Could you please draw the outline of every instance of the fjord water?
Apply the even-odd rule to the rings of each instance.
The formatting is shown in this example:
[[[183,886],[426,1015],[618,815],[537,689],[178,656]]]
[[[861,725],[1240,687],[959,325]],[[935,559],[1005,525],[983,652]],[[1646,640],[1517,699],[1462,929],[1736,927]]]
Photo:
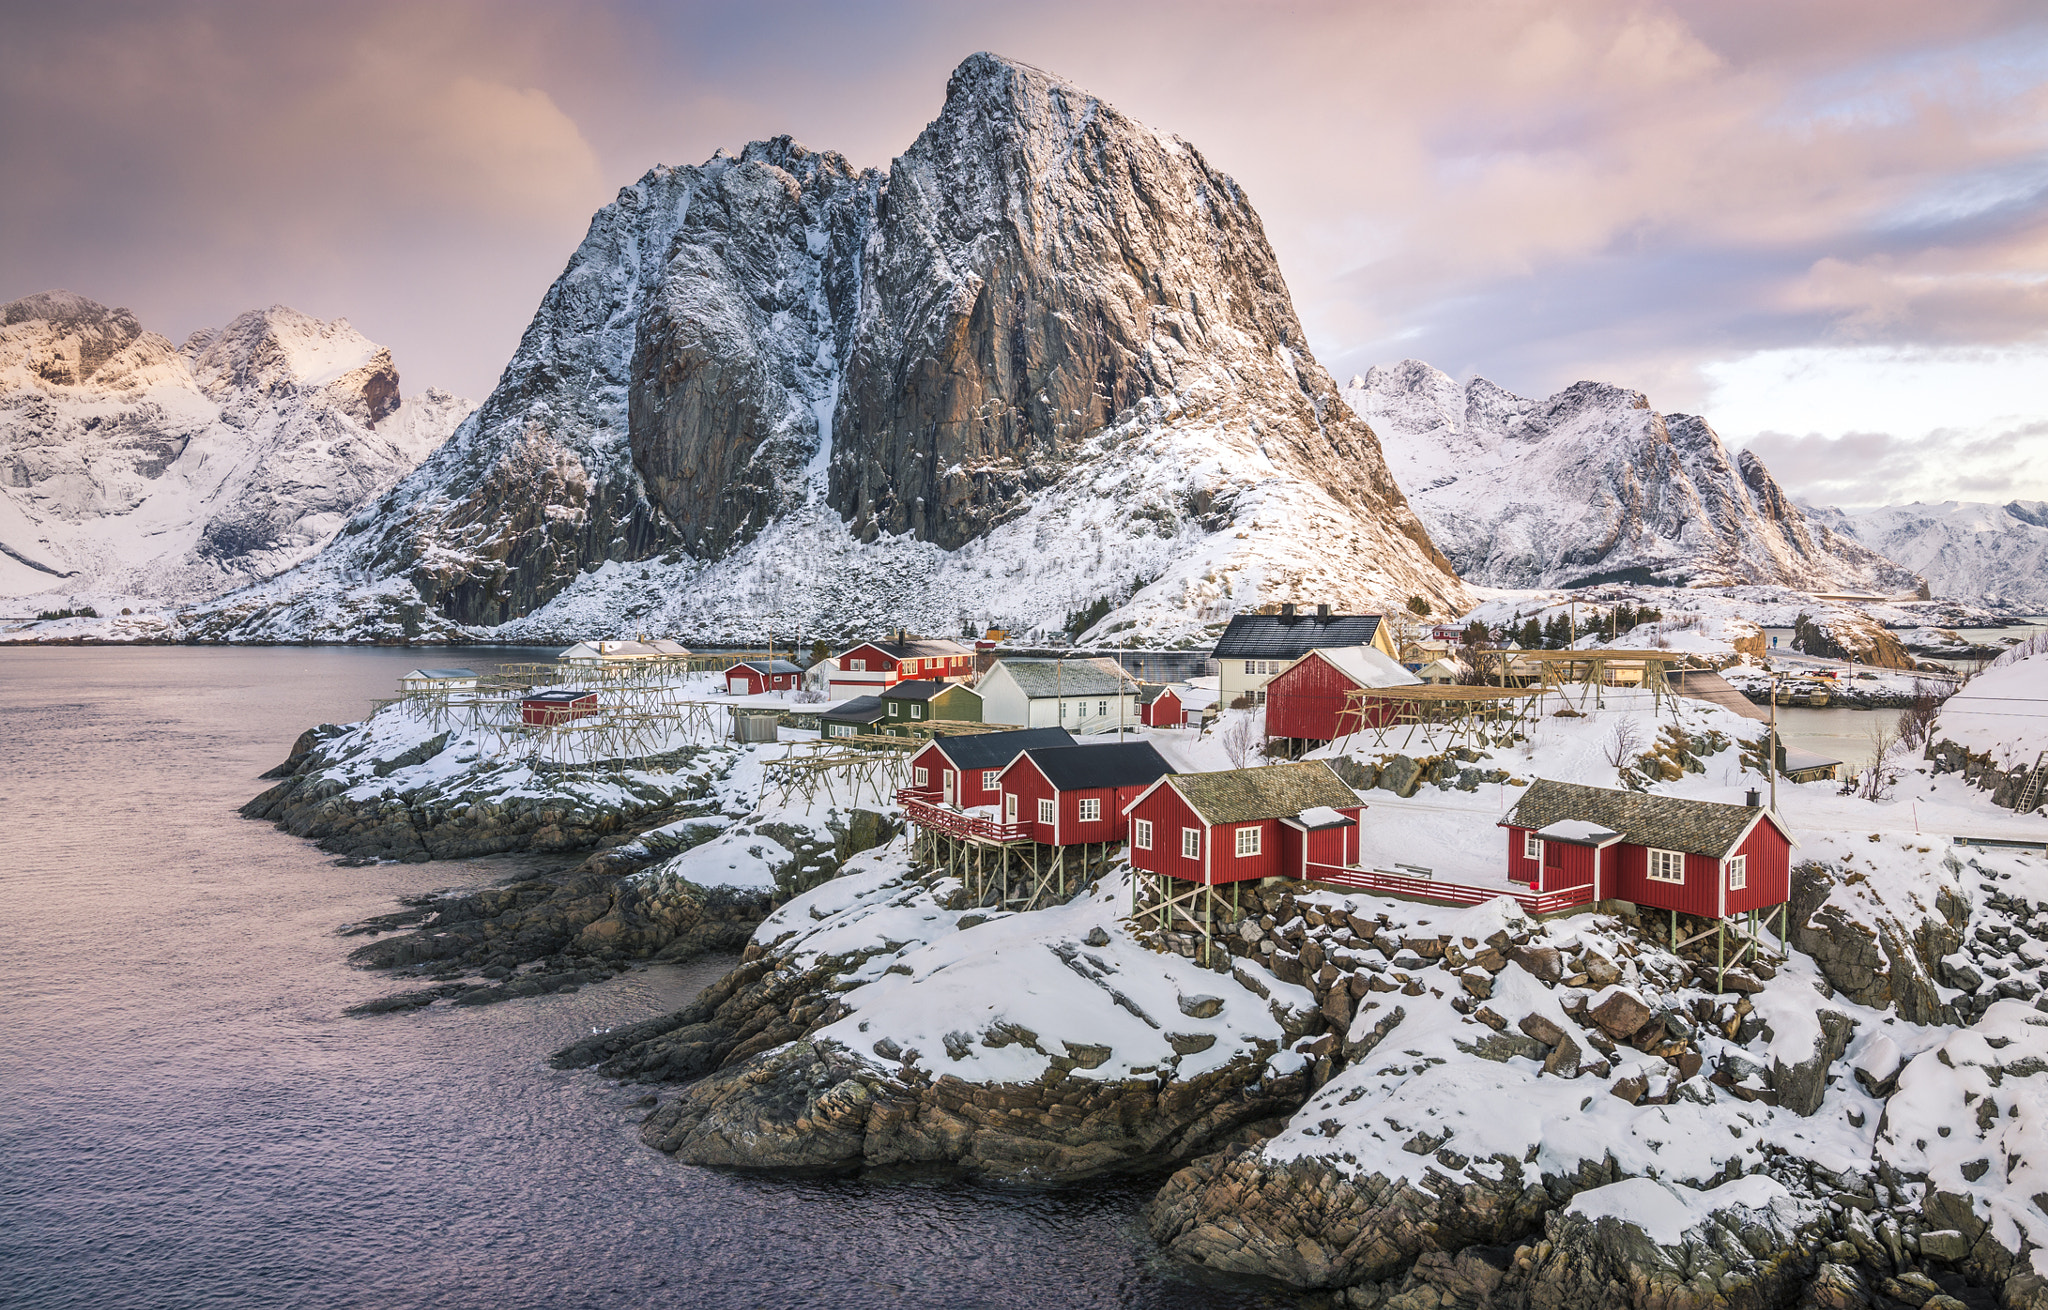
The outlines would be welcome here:
[[[340,869],[313,847],[234,814],[304,726],[359,717],[411,666],[530,659],[528,652],[282,648],[0,649],[0,1247],[0,1304],[12,1307],[384,1306],[1245,1306],[1282,1302],[1257,1289],[1201,1284],[1156,1263],[1138,1220],[1147,1185],[1020,1193],[941,1181],[769,1180],[682,1167],[637,1142],[640,1089],[546,1067],[545,1056],[579,1035],[673,1009],[721,971],[726,961],[649,970],[565,996],[352,1020],[343,1007],[395,989],[390,979],[349,969],[337,926],[391,909],[399,894],[491,882],[521,867],[513,860]]]

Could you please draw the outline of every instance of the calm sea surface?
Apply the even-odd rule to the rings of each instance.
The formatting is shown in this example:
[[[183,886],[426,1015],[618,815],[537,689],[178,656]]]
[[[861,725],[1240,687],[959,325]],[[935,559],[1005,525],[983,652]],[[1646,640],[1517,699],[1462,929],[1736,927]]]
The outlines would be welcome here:
[[[575,994],[471,1009],[344,1020],[342,1007],[395,989],[388,979],[347,969],[336,926],[389,909],[401,893],[493,882],[520,867],[509,860],[343,869],[306,844],[233,814],[304,726],[357,718],[410,667],[533,658],[517,650],[0,649],[0,1306],[643,1307],[1257,1306],[1290,1302],[1251,1287],[1200,1284],[1156,1260],[1138,1222],[1146,1185],[1033,1194],[944,1183],[779,1182],[682,1167],[637,1143],[637,1089],[546,1068],[545,1056],[580,1034],[668,1011],[717,975],[725,962],[643,972]]]

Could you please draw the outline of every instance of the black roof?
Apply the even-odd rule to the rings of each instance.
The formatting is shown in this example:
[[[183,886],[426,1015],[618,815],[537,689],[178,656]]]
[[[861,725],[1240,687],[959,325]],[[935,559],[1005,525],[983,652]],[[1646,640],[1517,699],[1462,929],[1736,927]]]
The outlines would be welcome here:
[[[877,696],[861,696],[852,699],[835,708],[819,713],[818,718],[822,721],[862,724],[871,724],[885,717],[885,708]]]
[[[880,693],[883,698],[911,701],[928,701],[937,694],[950,688],[965,685],[946,681],[925,679],[901,682]]]
[[[1058,791],[1116,787],[1145,786],[1175,772],[1149,742],[1115,742],[1035,749],[1024,752]]]
[[[1138,702],[1142,705],[1150,705],[1162,695],[1172,689],[1171,684],[1139,683]]]
[[[1054,727],[978,734],[962,733],[937,735],[934,739],[943,755],[958,768],[972,770],[1003,767],[1024,750],[1071,746],[1075,740],[1066,729]]]
[[[1212,653],[1214,658],[1294,659],[1312,649],[1362,646],[1371,643],[1381,621],[1381,615],[1323,615],[1296,613],[1292,615],[1274,614],[1239,615],[1233,618]]]
[[[753,659],[738,661],[731,668],[747,668],[762,674],[802,674],[805,670],[800,666],[790,661],[778,657],[774,659]]]

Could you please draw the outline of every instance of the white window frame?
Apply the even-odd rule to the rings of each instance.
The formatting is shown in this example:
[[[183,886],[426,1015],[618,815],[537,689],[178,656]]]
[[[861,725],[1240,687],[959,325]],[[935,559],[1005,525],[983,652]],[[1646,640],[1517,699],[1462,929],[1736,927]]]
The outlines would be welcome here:
[[[1258,825],[1239,826],[1235,831],[1235,853],[1240,858],[1256,856],[1262,853],[1262,827]]]
[[[914,719],[921,719],[923,706],[913,702],[910,707],[911,711],[910,717]]]
[[[1099,798],[1088,797],[1079,799],[1078,804],[1078,822],[1099,822],[1101,817]]]
[[[866,662],[864,658],[853,658],[848,660],[848,672],[866,672]]]
[[[1183,858],[1199,859],[1201,855],[1202,829],[1183,826],[1181,851]]]
[[[892,700],[887,703],[887,712],[889,717],[898,717],[898,702]]]
[[[1533,860],[1540,863],[1543,855],[1543,841],[1534,830],[1527,830],[1524,835],[1524,842],[1523,855],[1525,859]]]
[[[1152,821],[1143,819],[1134,819],[1132,823],[1132,842],[1135,849],[1148,850],[1152,849]]]
[[[913,770],[914,784],[917,788],[926,788],[929,784],[928,770],[923,767],[918,767]]]
[[[993,791],[998,789],[1000,770],[995,769],[984,769],[982,773],[982,790]]]
[[[1044,824],[1051,824],[1055,822],[1055,804],[1053,800],[1048,798],[1040,798],[1037,803],[1037,822]]]
[[[1018,799],[1016,794],[1012,792],[1007,792],[1003,794],[1005,823],[1014,827],[1018,821]]]
[[[1658,848],[1647,848],[1646,854],[1645,876],[1650,881],[1671,885],[1683,885],[1685,881],[1685,855],[1681,852]],[[1673,877],[1659,871],[1674,861],[1678,876]]]
[[[1063,720],[1068,717],[1068,704],[1063,700],[1059,702],[1059,718]]]
[[[1108,702],[1105,700],[1098,702],[1098,709],[1097,711],[1099,716],[1106,716],[1108,712]]]
[[[1746,872],[1746,855],[1736,855],[1727,860],[1727,886],[1730,891],[1745,890],[1747,885]]]

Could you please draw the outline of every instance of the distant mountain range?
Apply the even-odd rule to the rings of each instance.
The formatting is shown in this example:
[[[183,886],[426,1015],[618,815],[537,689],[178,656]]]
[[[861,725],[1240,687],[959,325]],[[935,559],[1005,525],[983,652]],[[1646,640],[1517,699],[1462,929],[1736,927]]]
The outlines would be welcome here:
[[[162,602],[197,601],[275,575],[316,554],[354,510],[399,479],[449,435],[472,405],[437,389],[404,400],[389,351],[359,335],[345,320],[321,321],[280,306],[243,314],[221,329],[193,333],[181,347],[141,327],[133,313],[55,290],[0,305],[0,595],[129,595]]]
[[[1836,509],[1809,509],[1807,514],[1924,576],[1936,597],[1996,601],[2038,612],[2048,612],[2048,502],[2015,500],[2002,504],[1950,501],[1933,504],[1915,503],[1849,513]]]
[[[1861,539],[1802,512],[1750,451],[1731,453],[1703,418],[1656,412],[1642,393],[1598,382],[1580,382],[1544,400],[1515,396],[1481,377],[1463,385],[1421,361],[1408,360],[1353,378],[1343,397],[1377,432],[1390,467],[1436,542],[1466,581],[1504,588],[1571,587],[1607,582],[1781,585],[1806,590],[1917,591],[1922,579]]]

